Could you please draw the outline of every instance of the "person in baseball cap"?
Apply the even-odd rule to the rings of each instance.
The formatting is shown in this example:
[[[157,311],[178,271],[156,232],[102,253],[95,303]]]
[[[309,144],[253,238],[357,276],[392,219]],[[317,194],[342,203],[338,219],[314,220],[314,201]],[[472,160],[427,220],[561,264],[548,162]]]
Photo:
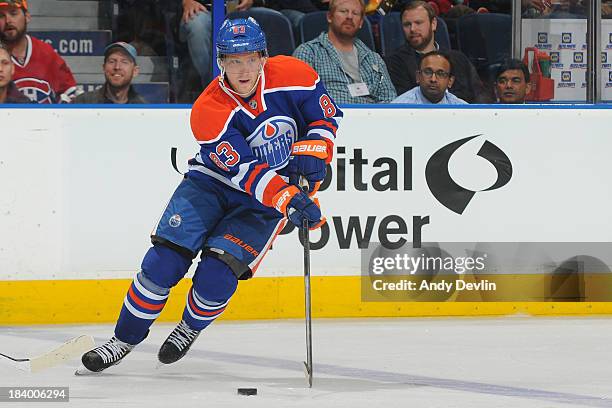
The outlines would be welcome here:
[[[139,67],[137,61],[137,50],[131,45],[124,42],[116,42],[110,44],[105,48],[104,55],[104,61],[102,67],[105,79],[105,83],[100,89],[85,93],[76,98],[75,103],[88,104],[141,104],[148,103],[135,90],[131,83],[134,78],[139,74]]]
[[[28,27],[32,18],[29,12],[27,0],[0,0],[0,42],[9,52],[14,65],[14,81],[19,90],[31,100],[42,104],[70,102],[76,95],[78,91],[75,79],[65,60],[54,50],[52,46],[28,33]]]
[[[23,9],[25,13],[26,12],[28,11],[28,5],[26,0],[0,0],[0,7],[5,6],[9,7],[13,7]]]
[[[116,51],[120,51],[127,55],[137,66],[137,52],[135,48],[131,44],[124,42],[115,42],[110,44],[105,48],[104,53],[105,61],[109,55]]]

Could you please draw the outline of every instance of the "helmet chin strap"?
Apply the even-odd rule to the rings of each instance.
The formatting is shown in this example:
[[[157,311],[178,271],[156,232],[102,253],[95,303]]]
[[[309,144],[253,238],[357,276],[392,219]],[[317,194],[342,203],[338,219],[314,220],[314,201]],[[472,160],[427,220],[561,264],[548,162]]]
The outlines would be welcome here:
[[[257,87],[261,77],[263,73],[263,69],[265,64],[265,60],[261,65],[258,74],[257,78],[253,86],[248,92],[240,93],[231,88],[231,83],[230,86],[225,84],[225,69],[218,59],[218,65],[220,69],[219,83],[222,88],[240,97],[245,98],[251,96],[254,92]]]

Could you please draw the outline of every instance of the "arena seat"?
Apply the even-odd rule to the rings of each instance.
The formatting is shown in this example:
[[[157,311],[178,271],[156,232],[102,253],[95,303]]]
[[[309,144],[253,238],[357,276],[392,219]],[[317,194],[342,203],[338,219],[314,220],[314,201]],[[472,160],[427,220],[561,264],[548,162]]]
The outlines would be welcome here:
[[[292,29],[290,21],[281,13],[277,11],[260,7],[256,7],[245,11],[235,12],[228,14],[227,18],[245,18],[249,16],[254,18],[260,25],[265,33],[268,46],[268,51],[270,56],[281,55],[291,55],[295,48],[295,43]]]

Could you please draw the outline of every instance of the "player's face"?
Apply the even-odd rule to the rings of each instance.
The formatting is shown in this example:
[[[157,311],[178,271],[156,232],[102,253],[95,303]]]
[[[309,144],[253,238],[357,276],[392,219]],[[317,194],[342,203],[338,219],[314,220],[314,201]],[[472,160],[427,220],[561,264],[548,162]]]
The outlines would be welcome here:
[[[24,13],[21,9],[14,7],[4,6],[0,8],[0,38],[2,41],[10,44],[15,43],[22,39],[27,30],[27,25],[30,21],[30,17],[29,13]]]
[[[340,0],[335,5],[334,10],[328,13],[327,18],[330,28],[337,37],[344,38],[355,38],[363,23],[363,15],[364,11],[359,0]]]
[[[110,53],[103,65],[103,69],[106,81],[114,88],[123,88],[129,86],[133,78],[140,72],[138,67],[127,53],[120,50]]]
[[[433,45],[434,32],[437,26],[437,20],[434,18],[431,22],[427,11],[422,7],[418,7],[418,8],[406,11],[402,15],[402,25],[405,37],[411,46],[415,49],[421,51]]]
[[[265,62],[265,58],[261,56],[259,52],[248,53],[229,55],[225,56],[221,62],[224,69],[228,81],[233,90],[242,95],[247,96],[246,94],[254,90],[258,80],[260,71]]]
[[[0,89],[5,88],[11,80],[13,76],[14,72],[14,67],[11,60],[8,52],[4,49],[0,49]]]
[[[523,71],[519,69],[514,70],[506,70],[500,75],[498,77],[495,84],[496,92],[499,99],[500,103],[511,104],[520,103],[524,103],[527,93],[529,93],[531,86],[526,81]]]
[[[417,81],[421,87],[421,91],[427,99],[434,103],[438,102],[443,98],[446,91],[453,84],[453,78],[450,74],[450,64],[445,58],[438,55],[433,55],[422,60],[420,69],[417,73]]]

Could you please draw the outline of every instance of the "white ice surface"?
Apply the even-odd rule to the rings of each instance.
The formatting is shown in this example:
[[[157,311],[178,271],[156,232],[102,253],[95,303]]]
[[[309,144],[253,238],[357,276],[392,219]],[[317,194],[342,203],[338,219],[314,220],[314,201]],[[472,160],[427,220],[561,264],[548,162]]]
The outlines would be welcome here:
[[[493,408],[612,407],[612,318],[544,318],[510,317],[506,318],[319,320],[313,321],[314,387],[308,390],[302,368],[305,357],[304,323],[300,321],[218,322],[207,329],[184,359],[173,365],[157,369],[156,350],[174,326],[156,323],[148,338],[121,363],[96,376],[77,377],[72,374],[80,362],[76,361],[33,375],[0,364],[0,386],[69,386],[71,399],[68,404],[29,403],[0,404],[9,407],[61,406],[90,408],[101,407],[329,407]],[[112,335],[112,325],[74,326],[0,327],[0,352],[18,357],[32,356],[42,353],[79,334],[92,334],[99,345]],[[258,388],[258,396],[238,396],[235,390],[240,387]]]

